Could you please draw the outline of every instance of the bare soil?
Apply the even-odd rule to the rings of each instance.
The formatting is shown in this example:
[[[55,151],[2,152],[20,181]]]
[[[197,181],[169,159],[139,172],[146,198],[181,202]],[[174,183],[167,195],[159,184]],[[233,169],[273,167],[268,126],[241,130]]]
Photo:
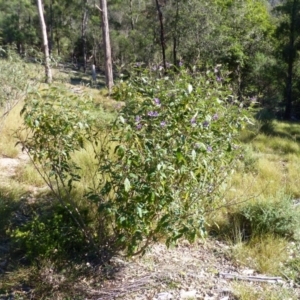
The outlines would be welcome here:
[[[230,246],[223,242],[213,239],[208,239],[204,241],[196,243],[192,245],[184,241],[174,248],[168,249],[162,244],[155,244],[144,257],[126,261],[119,258],[114,258],[113,263],[119,266],[120,271],[116,273],[114,277],[108,280],[102,285],[100,289],[92,289],[93,283],[86,283],[86,290],[90,296],[88,299],[124,299],[128,300],[135,299],[143,300],[188,299],[220,300],[241,299],[232,286],[233,280],[224,279],[222,274],[231,274],[237,277],[243,278],[242,284],[246,286],[253,287],[259,291],[267,288],[280,294],[280,290],[284,288],[290,290],[294,293],[296,299],[300,299],[300,289],[294,283],[287,280],[276,280],[271,283],[263,282],[258,282],[252,278],[269,278],[256,273],[255,271],[235,264],[230,258]],[[253,295],[253,299],[268,299],[266,298],[257,298]]]

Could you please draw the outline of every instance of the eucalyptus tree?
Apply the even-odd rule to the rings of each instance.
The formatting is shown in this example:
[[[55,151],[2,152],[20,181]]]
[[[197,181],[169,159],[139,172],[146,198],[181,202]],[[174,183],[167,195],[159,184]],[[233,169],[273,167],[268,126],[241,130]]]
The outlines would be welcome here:
[[[101,21],[102,27],[103,42],[104,46],[105,60],[105,70],[106,84],[110,94],[113,84],[114,84],[113,79],[112,59],[111,54],[111,48],[109,30],[108,16],[107,5],[107,1],[105,0],[100,0]]]
[[[298,52],[300,49],[300,0],[286,0],[280,5],[276,7],[276,11],[281,15],[281,19],[276,32],[279,40],[280,48],[282,54],[282,58],[285,64],[285,78],[284,97],[285,111],[284,116],[286,119],[290,119],[292,115],[293,109],[293,103],[296,97],[296,92],[295,88],[297,83],[296,80],[297,80],[295,67],[298,59]]]
[[[51,83],[52,81],[52,73],[50,65],[49,49],[47,33],[46,24],[45,24],[43,8],[42,0],[37,0],[37,4],[38,12],[40,23],[41,30],[43,41],[44,58],[45,66],[46,83]]]

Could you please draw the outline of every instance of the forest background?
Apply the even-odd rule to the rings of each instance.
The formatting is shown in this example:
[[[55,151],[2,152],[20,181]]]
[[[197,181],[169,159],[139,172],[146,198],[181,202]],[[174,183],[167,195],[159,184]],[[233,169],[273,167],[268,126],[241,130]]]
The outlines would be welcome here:
[[[299,101],[298,64],[300,9],[300,1],[272,1],[254,0],[236,1],[232,0],[220,1],[216,0],[208,1],[189,0],[151,1],[136,0],[120,1],[107,1],[111,41],[112,55],[115,77],[127,70],[129,65],[134,63],[154,67],[163,67],[184,65],[190,69],[196,65],[203,68],[219,64],[228,69],[235,84],[235,88],[241,100],[257,101],[264,108],[282,118],[299,118]],[[71,62],[85,71],[88,64],[95,64],[98,70],[104,70],[104,57],[99,4],[96,0],[70,0],[66,1],[44,0],[44,10],[51,58],[53,63]],[[19,1],[0,1],[0,44],[5,45],[14,45],[20,55],[36,61],[41,58],[42,43],[36,5],[35,1],[21,0]],[[160,24],[158,10],[164,21]]]

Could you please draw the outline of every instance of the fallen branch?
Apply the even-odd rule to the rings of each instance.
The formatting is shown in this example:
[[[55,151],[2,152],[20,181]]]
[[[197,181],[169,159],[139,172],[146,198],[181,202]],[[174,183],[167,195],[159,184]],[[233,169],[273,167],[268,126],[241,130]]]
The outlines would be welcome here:
[[[283,277],[278,277],[260,276],[244,276],[236,274],[224,273],[219,273],[219,276],[225,279],[241,280],[246,281],[260,282],[275,283],[282,283],[285,281],[281,278]]]

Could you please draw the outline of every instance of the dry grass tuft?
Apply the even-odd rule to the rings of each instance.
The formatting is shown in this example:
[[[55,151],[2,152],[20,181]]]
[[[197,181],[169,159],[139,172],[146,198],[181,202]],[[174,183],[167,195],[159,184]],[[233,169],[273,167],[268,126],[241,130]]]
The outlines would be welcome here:
[[[238,263],[254,269],[262,274],[277,275],[281,275],[281,270],[285,262],[288,261],[289,256],[287,250],[288,243],[285,239],[273,236],[274,235],[264,235],[262,236],[253,237],[248,243],[239,243],[234,246],[232,250],[232,256]]]
[[[233,294],[240,300],[252,300],[256,299],[267,300],[281,300],[286,299],[293,300],[297,300],[298,296],[291,291],[285,288],[279,287],[275,289],[268,284],[259,285],[253,285],[252,283],[238,282],[231,282],[231,290],[233,290]]]
[[[16,174],[14,178],[19,182],[23,184],[30,185],[36,187],[43,187],[45,184],[44,180],[42,179],[40,175],[35,168],[33,164],[29,163],[25,165],[19,165],[16,169]]]

